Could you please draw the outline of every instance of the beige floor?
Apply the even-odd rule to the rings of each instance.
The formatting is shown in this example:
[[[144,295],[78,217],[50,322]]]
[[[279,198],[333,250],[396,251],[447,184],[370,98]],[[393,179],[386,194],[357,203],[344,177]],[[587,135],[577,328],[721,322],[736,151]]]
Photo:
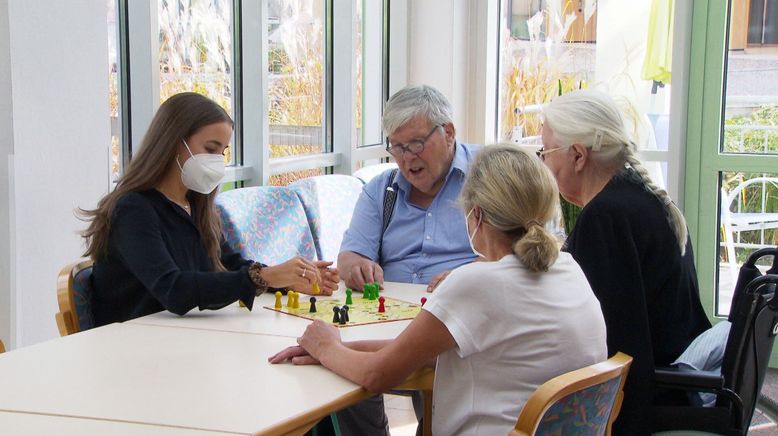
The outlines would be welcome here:
[[[389,421],[391,436],[415,436],[416,432],[417,422],[410,397],[385,394],[384,397],[386,413]]]

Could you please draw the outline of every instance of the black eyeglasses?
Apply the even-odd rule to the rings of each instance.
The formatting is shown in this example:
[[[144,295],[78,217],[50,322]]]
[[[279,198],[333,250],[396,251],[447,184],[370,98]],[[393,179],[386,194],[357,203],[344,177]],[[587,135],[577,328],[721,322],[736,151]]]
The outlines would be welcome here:
[[[402,157],[406,151],[418,156],[422,151],[423,153],[425,143],[435,132],[440,127],[444,127],[441,125],[435,125],[432,129],[422,140],[418,140],[410,141],[406,144],[393,144],[389,143],[386,148],[386,151],[395,157]]]

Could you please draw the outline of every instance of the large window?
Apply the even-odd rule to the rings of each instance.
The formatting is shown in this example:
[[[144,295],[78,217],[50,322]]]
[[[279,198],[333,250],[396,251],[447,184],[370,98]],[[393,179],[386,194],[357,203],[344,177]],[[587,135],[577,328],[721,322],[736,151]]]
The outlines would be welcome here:
[[[122,146],[130,154],[132,146],[137,146],[158,104],[173,94],[184,91],[200,92],[221,104],[236,119],[236,130],[227,160],[233,167],[228,169],[226,182],[284,185],[299,178],[332,172],[350,173],[363,160],[385,158],[380,120],[387,87],[386,22],[387,1],[348,0],[266,0],[259,2],[228,0],[116,0],[128,7],[127,54],[131,60],[127,108],[130,115],[127,128],[132,139]],[[122,161],[117,159],[118,172]]]
[[[677,194],[677,180],[668,176],[668,156],[670,109],[670,76],[672,53],[672,11],[658,7],[660,3],[649,0],[599,2],[592,0],[572,2],[561,0],[502,0],[500,13],[498,122],[496,136],[499,140],[534,147],[540,147],[539,131],[541,106],[556,96],[580,88],[595,87],[611,94],[623,105],[625,115],[631,126],[641,157],[656,183],[669,188],[671,195]]]
[[[268,107],[270,158],[277,158],[327,152],[325,137],[326,126],[325,113],[326,106],[325,95],[326,84],[325,0],[273,0],[269,2],[268,39]],[[270,184],[283,185],[302,177],[323,174],[323,170],[319,168],[280,174],[271,177]]]
[[[690,100],[689,119],[699,123],[690,126],[689,141],[693,153],[687,157],[687,190],[693,217],[692,226],[695,231],[701,289],[706,290],[709,306],[716,315],[724,316],[729,313],[732,295],[739,268],[747,257],[757,249],[778,244],[778,97],[778,86],[773,79],[777,49],[770,45],[769,29],[778,23],[764,8],[765,3],[756,1],[730,1],[694,6],[694,14],[707,17],[708,23],[701,22],[693,28],[692,50],[705,55],[691,73],[700,79],[692,82],[690,96],[704,95],[706,100]],[[758,267],[768,269],[767,263]]]
[[[109,105],[109,117],[111,130],[109,179],[112,183],[116,181],[121,174],[121,169],[123,165],[122,126],[120,114],[121,107],[120,102],[120,73],[118,51],[119,24],[117,10],[117,0],[106,0],[108,8],[107,25],[108,55]]]
[[[355,53],[356,81],[356,123],[358,144],[362,146],[383,145],[384,137],[381,125],[381,120],[384,101],[388,98],[386,94],[386,85],[387,79],[384,58],[386,51],[385,6],[383,1],[356,0],[356,24],[355,33],[356,49]]]
[[[214,100],[232,115],[232,65],[233,61],[232,38],[232,2],[228,0],[159,0],[157,4],[158,10],[159,42],[159,92],[160,104],[175,94],[187,91],[198,92]],[[233,149],[229,146],[225,152],[226,164],[235,164]]]

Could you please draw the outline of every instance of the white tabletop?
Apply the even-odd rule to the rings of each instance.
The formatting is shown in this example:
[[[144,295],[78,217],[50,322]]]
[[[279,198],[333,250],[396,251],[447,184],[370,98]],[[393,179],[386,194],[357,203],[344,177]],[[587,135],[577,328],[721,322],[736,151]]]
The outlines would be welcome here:
[[[117,436],[229,436],[237,433],[210,432],[202,430],[111,421],[59,416],[0,411],[0,428],[5,436],[38,436],[46,434],[54,434],[60,436],[106,435]]]
[[[21,435],[46,433],[54,427],[61,434],[159,434],[163,435],[216,434],[261,434],[304,429],[328,413],[366,397],[368,393],[358,386],[319,366],[269,365],[267,357],[294,343],[311,321],[263,308],[274,304],[274,295],[266,294],[256,299],[253,312],[235,305],[216,311],[193,312],[183,317],[164,312],[120,324],[114,324],[24,348],[0,355],[0,427]],[[341,334],[344,340],[395,338],[411,321],[397,321],[343,328]],[[424,285],[386,283],[383,295],[415,303],[428,294]],[[346,299],[342,288],[331,298]]]
[[[264,308],[274,304],[274,295],[266,293],[256,299],[251,313],[237,304],[215,311],[193,311],[182,317],[165,311],[133,320],[127,323],[137,324],[198,329],[292,337],[301,336],[310,321],[305,319]],[[411,321],[394,321],[360,326],[347,327],[340,329],[343,340],[374,339],[391,339],[397,337]],[[426,285],[386,282],[381,295],[419,304],[421,297],[430,297],[426,290]],[[337,299],[345,302],[345,288],[341,282],[341,288],[330,297],[319,296],[318,299]],[[304,300],[301,295],[301,304],[308,304]]]
[[[106,326],[0,355],[0,410],[29,412],[238,433],[263,432],[276,425],[346,399],[352,402],[367,395],[360,387],[319,366],[270,365],[266,357],[295,342],[289,337],[249,334],[124,323]]]

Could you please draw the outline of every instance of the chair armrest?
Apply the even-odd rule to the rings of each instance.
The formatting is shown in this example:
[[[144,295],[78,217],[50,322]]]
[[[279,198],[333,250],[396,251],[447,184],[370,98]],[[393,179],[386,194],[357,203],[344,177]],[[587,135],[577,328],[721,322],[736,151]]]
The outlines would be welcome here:
[[[654,378],[655,382],[658,387],[712,392],[716,392],[723,389],[724,378],[720,373],[709,371],[700,371],[690,370],[668,367],[656,368]]]

